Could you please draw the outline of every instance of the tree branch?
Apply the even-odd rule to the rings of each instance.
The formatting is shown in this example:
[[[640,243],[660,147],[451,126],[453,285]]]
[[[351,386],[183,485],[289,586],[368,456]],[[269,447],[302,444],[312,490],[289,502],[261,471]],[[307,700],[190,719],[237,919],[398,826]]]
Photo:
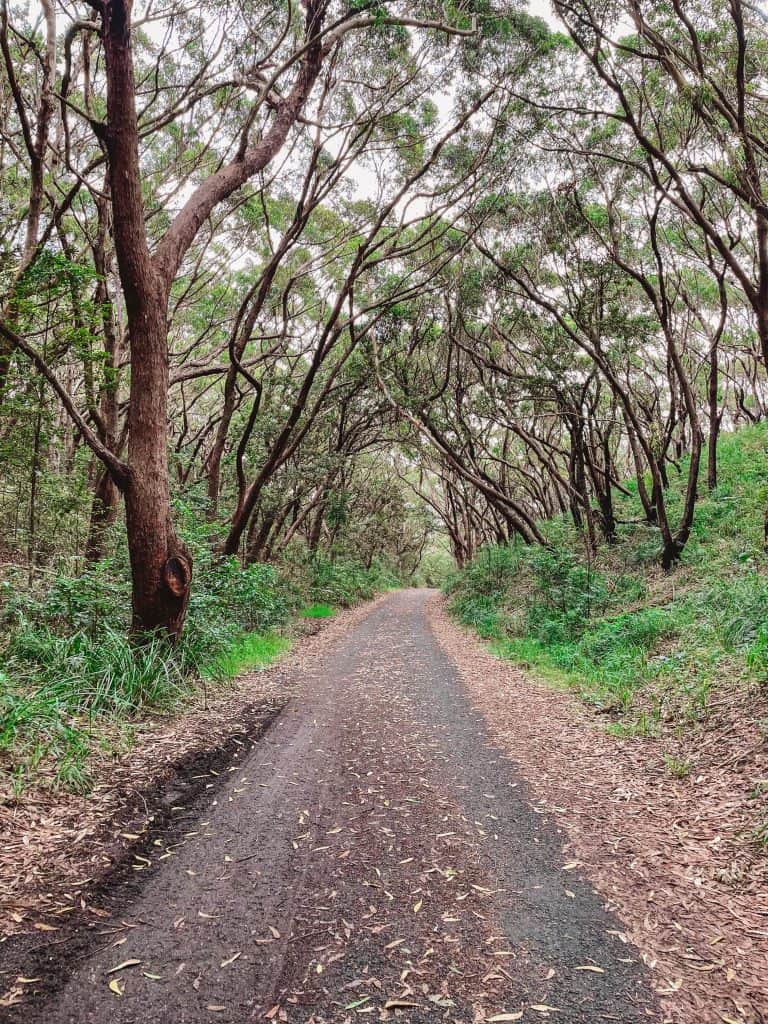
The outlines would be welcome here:
[[[128,485],[130,474],[129,467],[104,445],[85,420],[77,408],[72,397],[57,378],[55,374],[38,352],[21,337],[0,320],[0,334],[17,350],[25,354],[56,394],[72,420],[93,452],[108,469],[117,487],[122,491]]]

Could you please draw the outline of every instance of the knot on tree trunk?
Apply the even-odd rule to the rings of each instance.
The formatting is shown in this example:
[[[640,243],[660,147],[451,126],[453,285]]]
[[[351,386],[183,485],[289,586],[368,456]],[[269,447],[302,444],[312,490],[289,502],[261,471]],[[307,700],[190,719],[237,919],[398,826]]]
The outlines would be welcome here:
[[[189,588],[191,580],[191,566],[189,561],[181,556],[171,556],[165,563],[163,570],[163,577],[166,587],[175,597],[180,598],[186,594]]]

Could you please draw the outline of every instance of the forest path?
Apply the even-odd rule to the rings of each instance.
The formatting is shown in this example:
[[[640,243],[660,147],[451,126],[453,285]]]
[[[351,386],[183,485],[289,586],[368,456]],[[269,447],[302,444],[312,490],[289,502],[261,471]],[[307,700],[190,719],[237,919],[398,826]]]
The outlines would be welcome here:
[[[618,924],[604,910],[600,898],[565,865],[559,833],[546,817],[536,813],[507,759],[490,741],[481,715],[470,706],[457,673],[433,637],[425,612],[430,591],[409,590],[390,594],[303,676],[297,696],[221,788],[199,821],[190,823],[185,843],[148,875],[101,948],[76,965],[64,985],[41,1005],[24,1009],[24,1021],[130,1024],[283,1020],[294,1022],[399,1019],[411,1021],[556,1020],[565,1024],[659,1020],[637,952],[617,938]]]

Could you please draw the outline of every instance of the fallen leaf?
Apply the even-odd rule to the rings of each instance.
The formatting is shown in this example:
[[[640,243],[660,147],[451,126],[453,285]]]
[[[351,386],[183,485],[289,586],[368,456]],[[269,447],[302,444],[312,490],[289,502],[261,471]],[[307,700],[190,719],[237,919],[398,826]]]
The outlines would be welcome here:
[[[530,1009],[531,1009],[539,1013],[555,1012],[559,1012],[559,1008],[547,1005],[548,1004],[531,1004]]]
[[[427,997],[429,1001],[441,1007],[450,1007],[455,1006],[455,1002],[448,997],[436,995],[431,995]]]
[[[577,971],[591,972],[595,973],[604,974],[605,972],[603,968],[597,966],[591,965],[583,965],[573,968]]]
[[[491,1022],[518,1021],[523,1018],[523,1011],[517,1011],[519,1012],[497,1014],[486,1018],[486,1021]]]
[[[278,929],[270,925],[268,927],[270,932],[275,939],[280,939],[281,935]]]
[[[116,996],[121,997],[123,996],[124,986],[122,988],[119,979],[112,979],[109,983],[108,987]]]
[[[384,1005],[384,1009],[408,1008],[421,1007],[421,1003],[403,999],[393,999],[387,1001]]]
[[[228,958],[221,962],[220,967],[223,968],[231,964],[241,957],[242,953],[238,951]]]
[[[139,959],[129,959],[109,969],[106,973],[109,974],[115,973],[127,968],[139,965],[142,961]]]
[[[362,997],[363,998],[346,1005],[344,1008],[346,1010],[354,1009],[361,1006],[370,1001],[371,997],[369,996]]]

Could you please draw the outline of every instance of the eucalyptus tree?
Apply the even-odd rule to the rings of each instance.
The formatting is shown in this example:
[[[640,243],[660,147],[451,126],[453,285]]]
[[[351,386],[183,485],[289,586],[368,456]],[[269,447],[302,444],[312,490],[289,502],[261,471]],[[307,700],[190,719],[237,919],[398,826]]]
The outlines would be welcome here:
[[[60,110],[63,165],[74,180],[73,193],[106,161],[114,247],[125,311],[130,364],[126,458],[100,437],[44,356],[17,331],[7,315],[0,324],[7,349],[23,353],[53,388],[86,443],[105,466],[124,497],[132,580],[133,629],[139,631],[162,629],[174,638],[182,628],[191,586],[191,556],[177,535],[172,522],[168,442],[169,407],[168,310],[172,290],[203,225],[276,158],[293,132],[311,128],[313,93],[332,86],[350,52],[345,40],[392,28],[413,30],[413,46],[434,49],[435,34],[466,36],[473,30],[464,17],[459,27],[403,11],[373,9],[368,3],[337,7],[328,0],[308,0],[300,15],[294,6],[254,5],[234,11],[224,6],[212,22],[200,12],[177,8],[155,15],[150,8],[135,16],[131,0],[90,0],[87,17],[67,14]],[[16,115],[28,137],[27,98],[17,90]],[[147,153],[146,140],[160,133],[177,145]],[[91,132],[92,145],[75,154],[71,141]],[[74,71],[89,78],[81,96],[72,91]],[[169,182],[165,176],[166,160],[180,155],[180,166]],[[388,82],[388,68],[368,64],[367,72]],[[50,116],[48,103],[38,106],[38,123]],[[78,42],[82,50],[79,65],[72,60]]]
[[[768,64],[768,25],[758,8],[740,0],[714,5],[694,0],[665,3],[588,3],[583,0],[556,0],[554,7],[592,74],[614,106],[589,111],[630,136],[638,148],[637,155],[617,157],[647,179],[672,206],[686,216],[713,247],[752,307],[764,362],[768,368],[768,212],[765,189],[768,123],[762,88]],[[613,146],[605,146],[605,159],[616,158]]]
[[[418,436],[430,441],[444,465],[473,488],[482,500],[493,508],[505,526],[507,536],[517,533],[527,542],[544,542],[536,520],[536,510],[505,485],[503,459],[499,460],[495,453],[499,443],[499,419],[492,394],[477,371],[477,364],[469,346],[456,345],[456,335],[464,329],[462,321],[469,302],[477,313],[484,301],[484,288],[475,266],[457,252],[443,276],[441,289],[435,294],[424,295],[402,308],[375,340],[375,358],[379,380],[389,399]]]
[[[548,208],[551,223],[543,239],[548,253],[539,262],[523,261],[513,250],[501,255],[490,237],[478,243],[483,253],[508,281],[514,297],[524,308],[543,317],[571,355],[565,357],[565,367],[574,365],[576,352],[589,358],[610,390],[642,454],[645,465],[638,465],[639,477],[647,466],[652,478],[651,513],[662,535],[662,564],[668,569],[678,558],[689,536],[693,517],[701,443],[698,410],[692,391],[688,368],[683,363],[673,327],[669,287],[657,245],[650,257],[652,270],[632,259],[612,253],[610,258],[598,259],[590,245],[585,252],[581,243],[589,222],[570,234],[561,214],[570,210],[562,194],[550,203],[545,195],[540,212]],[[665,405],[655,399],[659,374],[670,363],[669,382],[683,392],[685,409],[691,422],[692,456],[689,463],[688,492],[680,522],[676,527],[670,521],[665,497],[667,449],[671,439],[656,427]],[[569,422],[578,470],[583,450],[583,437],[575,428],[582,414],[583,398],[572,404]],[[574,487],[585,494],[582,469]],[[527,228],[529,210],[517,213],[518,224],[523,216]],[[651,404],[645,405],[643,395],[650,385]],[[646,367],[656,361],[656,369],[649,374]],[[676,412],[674,401],[665,408]],[[521,245],[531,244],[528,235]]]

